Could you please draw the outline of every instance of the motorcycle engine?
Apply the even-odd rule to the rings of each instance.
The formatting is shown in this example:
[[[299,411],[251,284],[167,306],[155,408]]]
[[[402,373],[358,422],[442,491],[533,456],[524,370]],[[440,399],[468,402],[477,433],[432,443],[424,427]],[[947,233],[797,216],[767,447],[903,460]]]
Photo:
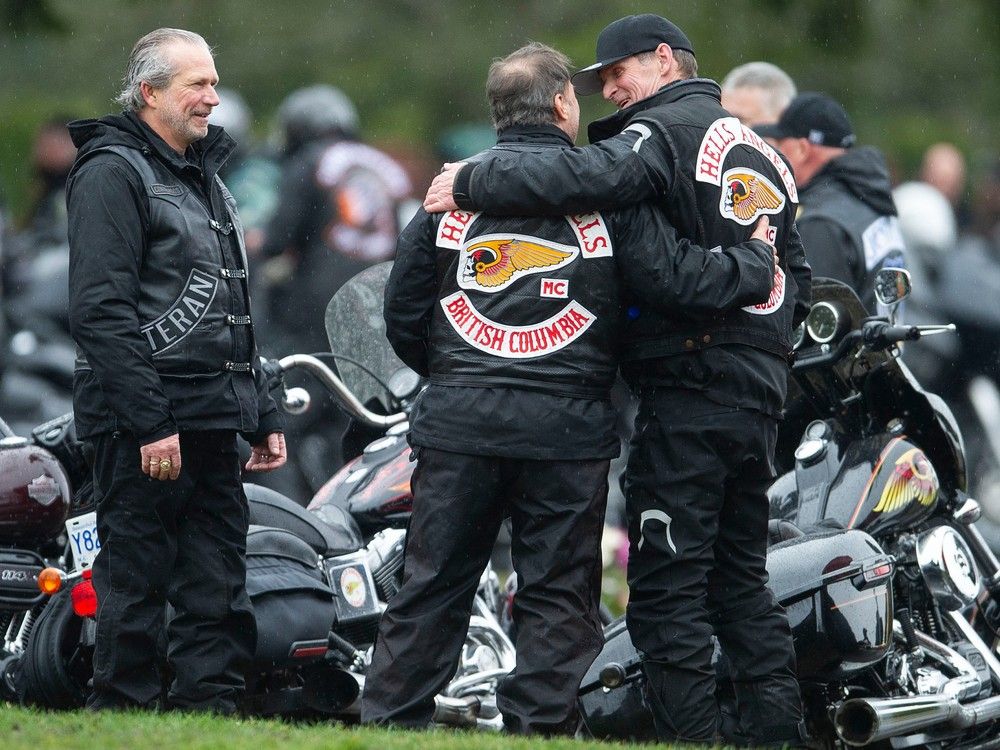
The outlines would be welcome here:
[[[399,590],[401,583],[401,572],[403,564],[406,531],[399,529],[386,529],[375,534],[368,546],[368,565],[373,577],[379,597],[384,602],[388,602]]]

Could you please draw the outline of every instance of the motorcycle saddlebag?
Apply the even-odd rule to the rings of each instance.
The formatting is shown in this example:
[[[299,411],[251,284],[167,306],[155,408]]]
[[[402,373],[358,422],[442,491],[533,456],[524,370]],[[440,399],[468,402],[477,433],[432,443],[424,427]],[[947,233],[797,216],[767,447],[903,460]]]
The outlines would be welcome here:
[[[861,530],[833,530],[809,534],[774,545],[768,549],[767,567],[772,591],[786,610],[794,641],[800,680],[830,681],[845,677],[877,662],[885,656],[891,643],[893,618],[892,593],[893,558],[885,553],[871,536]]]
[[[269,527],[251,526],[247,539],[247,590],[253,605],[258,634],[255,663],[265,668],[292,661],[294,651],[304,644],[325,644],[336,613],[333,593],[326,584],[320,571],[318,556],[307,544],[289,531]]]

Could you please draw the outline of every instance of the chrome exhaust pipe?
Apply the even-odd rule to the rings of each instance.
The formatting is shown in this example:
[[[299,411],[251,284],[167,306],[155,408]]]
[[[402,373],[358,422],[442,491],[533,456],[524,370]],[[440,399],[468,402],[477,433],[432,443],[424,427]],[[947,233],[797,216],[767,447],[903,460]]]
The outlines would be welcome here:
[[[502,718],[497,712],[495,716],[487,718],[480,714],[489,714],[479,699],[471,696],[457,698],[438,695],[435,699],[435,708],[432,721],[451,726],[492,731],[500,731],[503,727]],[[338,715],[356,718],[360,717],[362,697],[365,683],[365,676],[346,670],[336,670],[331,676],[329,683],[340,696],[353,695],[353,699],[349,701],[345,700],[335,711]]]
[[[925,730],[943,724],[955,729],[962,729],[1000,719],[1000,695],[964,705],[953,698],[939,695],[874,700],[864,699],[850,699],[837,708],[834,724],[839,737],[846,743],[853,746],[863,746],[892,737],[905,735]]]

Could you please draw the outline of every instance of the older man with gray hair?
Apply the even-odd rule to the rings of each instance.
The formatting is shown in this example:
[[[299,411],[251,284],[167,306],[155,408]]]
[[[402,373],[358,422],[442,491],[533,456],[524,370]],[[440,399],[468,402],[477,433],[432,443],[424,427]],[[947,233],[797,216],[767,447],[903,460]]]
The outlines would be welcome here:
[[[217,175],[235,145],[230,136],[207,120],[219,100],[215,90],[218,80],[211,50],[201,35],[166,27],[147,34],[133,47],[119,100],[125,112],[69,125],[79,152],[68,182],[70,264],[69,321],[79,352],[75,370],[74,405],[78,435],[92,444],[100,552],[93,564],[93,581],[99,600],[91,709],[149,707],[160,701],[163,685],[157,662],[167,600],[172,605],[167,654],[174,676],[166,699],[173,708],[233,713],[244,686],[244,669],[255,650],[255,622],[245,586],[245,543],[249,508],[242,488],[237,433],[253,445],[247,470],[271,471],[286,461],[280,416],[260,377],[251,322],[242,229],[232,197]]]
[[[797,94],[797,89],[790,76],[777,66],[768,62],[756,61],[741,65],[733,69],[721,82],[721,102],[723,107],[749,127],[772,124],[777,122],[782,112]]]

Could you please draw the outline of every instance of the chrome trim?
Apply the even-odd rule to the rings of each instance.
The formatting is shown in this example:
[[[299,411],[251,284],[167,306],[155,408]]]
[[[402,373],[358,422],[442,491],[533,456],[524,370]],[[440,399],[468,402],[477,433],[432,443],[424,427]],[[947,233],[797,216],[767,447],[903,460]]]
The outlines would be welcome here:
[[[329,391],[337,396],[351,415],[372,427],[384,428],[407,420],[407,415],[402,412],[390,415],[382,415],[373,413],[365,407],[330,368],[318,359],[310,355],[300,354],[294,354],[279,359],[279,365],[283,371],[299,368],[307,370],[323,384]]]
[[[947,613],[965,639],[973,645],[987,663],[991,673],[995,689],[1000,690],[1000,661],[990,648],[982,639],[973,627],[960,612],[955,611]]]

